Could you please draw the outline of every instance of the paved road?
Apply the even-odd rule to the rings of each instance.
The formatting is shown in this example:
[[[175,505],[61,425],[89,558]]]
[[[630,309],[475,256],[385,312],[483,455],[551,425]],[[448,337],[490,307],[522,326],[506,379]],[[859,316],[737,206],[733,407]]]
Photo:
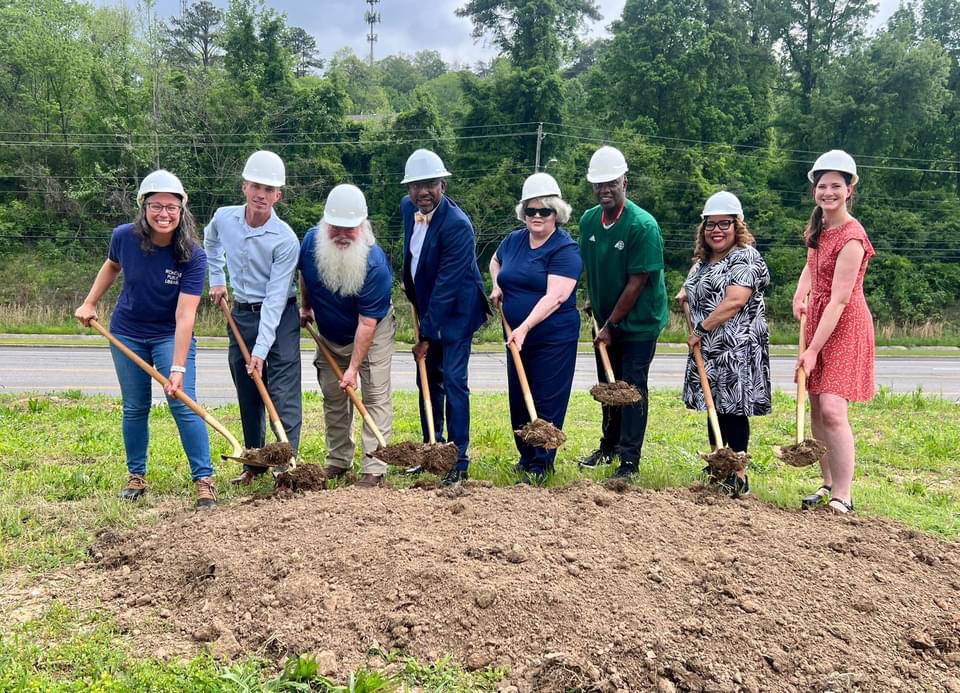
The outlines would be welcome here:
[[[88,394],[104,394],[119,396],[119,389],[108,349],[83,347],[0,347],[0,393],[52,392],[76,389]],[[941,357],[882,357],[877,359],[877,383],[896,392],[913,392],[920,386],[924,393],[942,396],[952,401],[960,401],[960,360]],[[198,358],[200,373],[200,402],[210,406],[236,401],[224,349],[200,349]],[[470,383],[472,392],[502,392],[506,389],[505,355],[495,353],[475,353],[470,360]],[[685,356],[661,353],[655,358],[651,371],[651,387],[679,387],[682,381]],[[415,368],[411,354],[397,352],[393,364],[394,388],[400,390],[415,390]],[[792,374],[794,357],[772,357],[773,387],[789,391],[793,389]],[[592,357],[582,353],[578,358],[574,389],[588,390],[596,381]],[[305,351],[303,357],[303,390],[319,390],[312,364],[313,351]],[[157,401],[163,399],[159,387],[155,385],[154,394]]]

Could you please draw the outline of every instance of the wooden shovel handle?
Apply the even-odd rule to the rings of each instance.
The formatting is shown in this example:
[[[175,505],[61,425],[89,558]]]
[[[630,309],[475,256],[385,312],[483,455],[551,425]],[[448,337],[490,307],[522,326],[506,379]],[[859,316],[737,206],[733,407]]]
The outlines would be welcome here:
[[[693,355],[697,367],[707,409],[709,424],[713,432],[716,445],[715,444],[714,450],[724,447],[723,442],[711,389],[707,376],[701,348],[698,343],[693,349]],[[687,302],[683,302],[683,306],[689,333],[693,335],[693,326],[690,314],[689,306]]]
[[[376,425],[368,411],[352,386],[346,386],[345,391],[361,415],[361,417],[374,435],[378,442],[379,446],[383,447],[387,446],[385,440],[381,432]],[[312,324],[307,323],[305,327],[313,338],[327,363],[339,381],[343,379],[343,373],[336,361],[333,355],[322,341],[320,336]]]
[[[289,443],[288,438],[275,407],[259,372],[254,368],[250,373],[268,413],[271,423],[280,442]],[[246,364],[251,364],[251,355],[233,317],[225,297],[218,302],[225,316]]]
[[[515,343],[511,342],[508,345],[517,373],[518,378],[531,422],[538,418],[530,387],[526,375],[520,354],[520,350]],[[508,341],[512,334],[512,330],[506,320],[505,315],[501,314],[501,318],[506,334]]]
[[[796,370],[797,393],[796,398],[796,441],[798,445],[804,441],[804,427],[806,391],[806,372],[802,367]],[[798,356],[804,352],[806,348],[805,330],[807,321],[807,314],[805,309],[800,318],[799,337],[799,352]]]
[[[601,342],[595,342],[600,355],[601,362],[605,372],[608,383],[614,383],[616,379],[615,378],[606,345]],[[595,338],[599,333],[600,329],[596,321],[595,316],[591,315],[591,317]]]
[[[173,395],[185,404],[208,424],[212,428],[225,438],[232,445],[232,458],[243,458],[243,450],[236,438],[217,420],[206,411],[202,406],[187,395],[182,389],[178,389]],[[89,324],[112,344],[161,385],[166,386],[169,381],[156,368],[149,364],[113,335],[96,320],[91,319]]]
[[[436,444],[436,437],[434,420],[432,408],[432,403],[426,368],[425,358],[416,358],[417,365],[421,384],[421,395],[423,399],[425,416],[427,422],[429,442],[432,446]],[[410,307],[415,338],[415,344],[420,343],[419,322],[416,307],[411,303]]]

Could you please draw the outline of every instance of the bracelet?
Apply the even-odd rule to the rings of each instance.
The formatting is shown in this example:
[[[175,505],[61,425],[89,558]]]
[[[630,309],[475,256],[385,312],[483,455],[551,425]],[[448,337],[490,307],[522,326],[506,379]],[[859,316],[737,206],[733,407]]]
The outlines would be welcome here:
[[[183,366],[172,365],[170,368],[170,372],[173,373],[178,373],[185,374],[187,369]]]
[[[701,337],[705,337],[709,331],[705,329],[703,325],[703,321],[701,319],[694,327],[694,332]]]

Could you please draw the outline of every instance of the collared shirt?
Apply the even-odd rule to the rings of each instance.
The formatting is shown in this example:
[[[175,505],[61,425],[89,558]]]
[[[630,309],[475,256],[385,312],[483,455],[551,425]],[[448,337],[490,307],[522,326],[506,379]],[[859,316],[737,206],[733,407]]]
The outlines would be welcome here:
[[[426,215],[428,221],[415,222],[411,236],[410,242],[411,262],[411,278],[415,281],[419,258],[432,215],[436,209],[436,208]]]
[[[204,247],[207,254],[211,286],[226,286],[224,267],[228,270],[234,300],[244,303],[262,303],[257,341],[251,350],[253,356],[265,359],[274,342],[277,328],[288,298],[296,296],[295,273],[298,261],[300,244],[292,229],[271,210],[271,216],[265,224],[252,229],[245,219],[245,205],[220,207],[204,231]]]

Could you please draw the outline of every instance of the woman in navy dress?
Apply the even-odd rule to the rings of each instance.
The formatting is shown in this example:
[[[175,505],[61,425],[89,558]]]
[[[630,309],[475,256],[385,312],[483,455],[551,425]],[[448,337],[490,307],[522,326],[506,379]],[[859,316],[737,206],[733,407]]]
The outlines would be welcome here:
[[[558,183],[547,173],[536,173],[526,179],[516,217],[526,225],[509,232],[489,264],[493,287],[490,300],[502,310],[513,331],[508,341],[518,347],[539,417],[562,429],[572,386],[581,321],[576,306],[575,287],[582,268],[582,262],[577,244],[561,226],[569,220],[572,209],[562,198]],[[531,446],[514,436],[520,459],[517,467],[522,481],[540,483],[553,468],[556,451]],[[513,360],[507,358],[511,424],[514,431],[521,428],[529,419]]]

